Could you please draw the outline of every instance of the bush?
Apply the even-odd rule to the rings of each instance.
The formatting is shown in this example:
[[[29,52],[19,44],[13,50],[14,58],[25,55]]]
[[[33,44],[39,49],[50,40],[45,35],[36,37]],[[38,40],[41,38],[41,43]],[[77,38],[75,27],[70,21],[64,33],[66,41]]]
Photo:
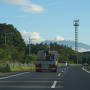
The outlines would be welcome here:
[[[90,65],[85,68],[90,71]]]
[[[25,63],[30,64],[28,63],[33,63],[37,60],[37,56],[34,54],[29,54],[31,55],[27,55],[25,61]]]
[[[4,64],[0,65],[0,72],[4,72],[3,73],[7,72],[11,72],[9,64]]]

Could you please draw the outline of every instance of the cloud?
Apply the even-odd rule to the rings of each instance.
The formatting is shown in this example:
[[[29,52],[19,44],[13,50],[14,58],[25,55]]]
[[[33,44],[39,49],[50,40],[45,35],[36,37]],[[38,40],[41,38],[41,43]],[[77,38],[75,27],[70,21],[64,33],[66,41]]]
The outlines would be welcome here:
[[[57,35],[55,39],[56,41],[60,41],[65,39],[61,36]]]
[[[29,39],[30,38],[33,43],[39,43],[43,41],[43,39],[41,38],[39,33],[37,32],[28,32],[25,30],[24,29],[21,33],[23,38],[24,38],[25,42],[28,43]]]
[[[40,12],[44,11],[44,8],[42,6],[35,4],[28,0],[0,0],[7,3],[16,5],[21,6],[23,11],[26,12]]]

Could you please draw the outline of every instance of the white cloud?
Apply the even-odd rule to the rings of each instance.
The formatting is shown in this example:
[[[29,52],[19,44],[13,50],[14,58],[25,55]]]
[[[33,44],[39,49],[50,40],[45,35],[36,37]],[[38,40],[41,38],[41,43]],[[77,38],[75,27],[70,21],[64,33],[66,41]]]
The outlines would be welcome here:
[[[42,6],[35,4],[28,0],[1,0],[1,1],[12,4],[21,6],[23,11],[26,12],[40,12],[44,11],[44,8]]]
[[[56,41],[60,41],[65,39],[61,36],[57,35],[55,39]]]
[[[24,38],[25,42],[28,43],[29,39],[30,38],[33,43],[39,43],[43,41],[43,40],[40,36],[38,32],[28,32],[25,30],[24,29],[21,33],[23,38]]]

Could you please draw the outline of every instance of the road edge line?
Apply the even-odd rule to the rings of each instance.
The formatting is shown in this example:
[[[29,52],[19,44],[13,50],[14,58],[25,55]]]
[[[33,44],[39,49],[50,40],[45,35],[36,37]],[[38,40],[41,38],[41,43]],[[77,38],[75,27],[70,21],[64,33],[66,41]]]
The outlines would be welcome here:
[[[31,73],[29,72],[23,72],[25,73],[21,73],[17,74],[4,77],[1,77],[0,80],[1,80],[13,77],[22,75],[27,73]]]
[[[90,71],[86,70],[83,66],[82,69],[83,70],[88,73],[90,74]]]

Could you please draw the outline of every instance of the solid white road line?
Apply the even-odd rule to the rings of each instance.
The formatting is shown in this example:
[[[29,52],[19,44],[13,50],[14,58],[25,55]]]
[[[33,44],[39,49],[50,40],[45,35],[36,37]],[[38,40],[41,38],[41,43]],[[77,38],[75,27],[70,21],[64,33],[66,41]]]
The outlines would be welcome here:
[[[59,73],[58,76],[59,78],[61,75],[61,73]]]
[[[25,73],[21,73],[13,75],[12,75],[5,77],[1,77],[0,80],[9,78],[22,75],[27,73],[31,73],[29,72],[23,72]]]
[[[54,81],[53,86],[52,84],[51,88],[55,88],[57,83],[57,81]]]
[[[88,71],[85,69],[84,68],[84,67],[81,69],[88,73],[90,73],[90,71]]]

